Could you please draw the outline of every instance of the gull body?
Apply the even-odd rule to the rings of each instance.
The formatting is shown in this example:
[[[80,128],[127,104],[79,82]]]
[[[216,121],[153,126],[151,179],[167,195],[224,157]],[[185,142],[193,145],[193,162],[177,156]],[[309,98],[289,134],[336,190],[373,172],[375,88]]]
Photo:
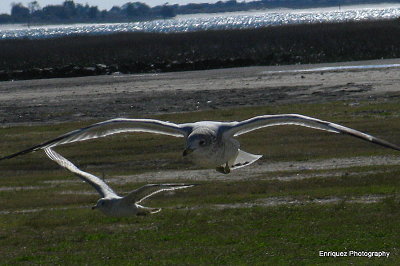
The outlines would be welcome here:
[[[182,155],[192,160],[195,164],[209,168],[214,168],[218,171],[226,174],[235,169],[252,164],[263,156],[245,152],[240,149],[240,143],[234,138],[240,135],[262,128],[273,126],[288,125],[295,125],[348,135],[386,147],[400,151],[400,147],[384,140],[362,132],[334,123],[298,114],[279,114],[277,115],[266,115],[258,116],[239,122],[235,121],[231,122],[203,121],[191,123],[176,124],[169,122],[151,119],[137,119],[117,118],[98,123],[67,133],[56,138],[16,153],[4,157],[0,159],[9,159],[19,155],[42,149],[51,148],[59,145],[96,138],[104,137],[112,134],[134,132],[144,132],[168,135],[176,137],[183,137],[185,140],[185,148]]]
[[[48,157],[64,168],[75,174],[81,179],[91,185],[97,190],[101,197],[97,202],[97,204],[91,208],[94,209],[98,209],[106,215],[116,217],[151,214],[159,212],[161,208],[151,208],[140,205],[142,201],[160,192],[181,189],[191,187],[195,185],[177,184],[149,184],[141,187],[131,192],[124,197],[118,195],[101,179],[89,173],[83,171],[77,167],[71,162],[56,152],[52,148],[48,147],[44,149]]]
[[[113,198],[103,198],[99,199],[95,206],[92,207],[92,209],[98,209],[103,213],[108,216],[115,217],[125,217],[129,216],[140,215],[153,214],[162,210],[159,208],[151,208],[142,206],[132,201],[126,200],[122,197],[115,197]]]
[[[208,168],[217,168],[227,163],[232,164],[237,157],[240,145],[238,141],[232,138],[228,138],[218,130],[221,128],[221,123],[209,121],[194,123],[193,125],[194,129],[189,135],[186,141],[186,147],[183,153],[184,156],[191,160],[196,164]]]

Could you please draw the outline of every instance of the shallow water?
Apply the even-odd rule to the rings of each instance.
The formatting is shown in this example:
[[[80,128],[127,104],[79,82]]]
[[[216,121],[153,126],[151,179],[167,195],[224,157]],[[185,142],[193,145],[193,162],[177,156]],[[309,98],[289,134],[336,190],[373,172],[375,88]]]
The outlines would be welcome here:
[[[230,29],[235,29],[256,28],[276,25],[309,23],[354,21],[384,19],[395,18],[400,17],[400,5],[359,6],[338,7],[315,9],[275,9],[264,11],[259,11],[237,12],[217,14],[200,14],[179,16],[173,19],[165,20],[157,20],[145,22],[125,23],[74,24],[64,25],[45,25],[28,27],[20,24],[12,25],[0,25],[0,39],[21,38],[47,38],[78,34],[107,34],[121,32],[185,32],[203,30]]]

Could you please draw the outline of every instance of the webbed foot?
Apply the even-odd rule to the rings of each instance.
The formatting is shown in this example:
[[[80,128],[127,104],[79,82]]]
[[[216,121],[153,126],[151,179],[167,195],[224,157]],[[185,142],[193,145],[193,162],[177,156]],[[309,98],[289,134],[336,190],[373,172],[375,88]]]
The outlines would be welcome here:
[[[217,171],[224,174],[228,174],[230,173],[230,169],[228,165],[228,163],[226,163],[225,166],[220,166],[216,168],[216,172]]]

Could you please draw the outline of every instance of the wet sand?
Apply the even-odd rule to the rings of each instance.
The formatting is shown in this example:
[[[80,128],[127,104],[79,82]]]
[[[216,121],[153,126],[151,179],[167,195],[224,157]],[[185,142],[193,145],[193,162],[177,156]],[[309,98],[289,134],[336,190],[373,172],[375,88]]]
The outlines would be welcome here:
[[[400,64],[400,59],[380,60],[310,65],[268,66],[223,69],[136,75],[114,75],[87,77],[0,82],[0,122],[3,127],[21,124],[54,123],[94,119],[100,120],[118,117],[144,117],[153,114],[227,108],[241,106],[254,106],[296,103],[314,103],[341,100],[357,101],[362,100],[382,100],[400,97],[400,67],[360,69],[301,71],[324,67],[338,66],[396,64]]]

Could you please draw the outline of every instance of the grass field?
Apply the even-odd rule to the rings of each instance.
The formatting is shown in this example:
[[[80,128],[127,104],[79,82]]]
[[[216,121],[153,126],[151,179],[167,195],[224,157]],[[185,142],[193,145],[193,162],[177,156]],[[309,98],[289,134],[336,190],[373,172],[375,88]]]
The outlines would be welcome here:
[[[335,169],[322,169],[280,170],[229,180],[204,180],[199,187],[157,196],[146,202],[146,206],[163,207],[163,211],[152,216],[124,218],[110,218],[90,209],[98,197],[92,188],[53,163],[41,151],[0,162],[0,265],[24,264],[103,265],[180,265],[185,264],[216,265],[263,265],[270,264],[314,265],[318,264],[399,265],[400,261],[398,221],[400,217],[399,202],[400,166],[378,164]],[[117,176],[197,168],[181,159],[182,139],[145,134],[116,136],[57,148],[61,153],[84,169],[107,179],[118,192],[127,192],[143,184],[131,182],[119,185]],[[250,152],[264,155],[261,164],[281,162],[311,162],[338,158],[399,156],[398,152],[390,150],[346,136],[322,132],[310,129],[288,126],[260,130],[240,137],[243,149]],[[385,102],[362,102],[355,104],[346,102],[243,108],[154,116],[155,118],[178,122],[201,120],[239,120],[259,114],[286,113],[301,113],[349,126],[399,144],[400,120],[400,102],[394,100]],[[0,155],[6,155],[89,123],[74,122],[51,125],[0,128]],[[318,257],[319,251],[385,251],[390,253],[389,258],[343,257]],[[284,180],[276,177],[298,174],[309,177]],[[190,182],[189,180],[172,180],[168,181]],[[282,204],[271,204],[277,200]],[[260,167],[256,164],[248,167]]]

